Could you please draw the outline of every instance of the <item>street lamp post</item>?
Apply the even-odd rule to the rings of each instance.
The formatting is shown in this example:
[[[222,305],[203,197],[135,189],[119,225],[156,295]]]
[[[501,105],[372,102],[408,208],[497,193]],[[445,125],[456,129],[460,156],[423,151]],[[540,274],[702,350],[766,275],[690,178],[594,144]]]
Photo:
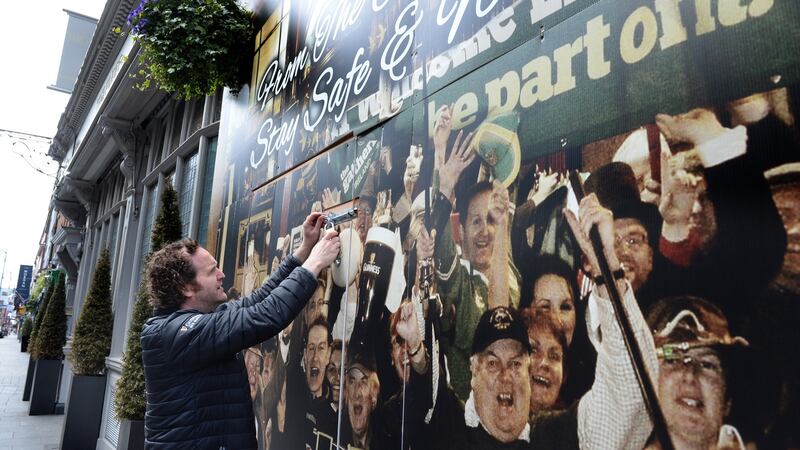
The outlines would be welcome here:
[[[0,252],[3,252],[4,256],[3,263],[2,272],[0,272],[0,290],[2,290],[5,272],[5,268],[7,256],[8,251],[5,249],[0,249]]]

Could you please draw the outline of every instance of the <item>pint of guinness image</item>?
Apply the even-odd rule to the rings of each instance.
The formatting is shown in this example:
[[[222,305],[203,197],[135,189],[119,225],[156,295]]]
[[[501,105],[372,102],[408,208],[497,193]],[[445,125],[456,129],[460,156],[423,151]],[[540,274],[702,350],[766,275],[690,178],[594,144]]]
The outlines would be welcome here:
[[[396,239],[395,233],[388,229],[381,227],[372,227],[368,232],[363,254],[358,292],[358,308],[350,344],[364,345],[370,334],[369,327],[370,321],[377,322],[384,307],[392,278],[395,255],[394,243]]]

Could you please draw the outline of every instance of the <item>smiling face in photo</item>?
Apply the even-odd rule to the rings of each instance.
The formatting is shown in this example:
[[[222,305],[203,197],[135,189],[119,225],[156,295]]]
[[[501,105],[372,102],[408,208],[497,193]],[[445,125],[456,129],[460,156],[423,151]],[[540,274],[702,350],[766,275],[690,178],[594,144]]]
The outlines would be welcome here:
[[[530,369],[531,387],[531,410],[535,412],[551,409],[557,402],[563,381],[564,348],[557,338],[547,327],[540,326],[529,328],[528,333],[532,348]]]
[[[489,215],[489,203],[491,195],[491,191],[484,191],[474,196],[470,202],[467,212],[467,217],[464,223],[464,254],[476,270],[485,272],[489,269],[493,252],[495,237],[495,226]]]
[[[370,417],[377,404],[379,389],[377,375],[359,364],[350,368],[346,374],[346,381],[345,385],[348,416],[354,436],[364,436],[368,430]]]
[[[531,395],[529,376],[530,357],[520,342],[512,339],[501,339],[492,343],[483,351],[474,356],[471,361],[472,378],[471,385],[474,395],[476,409],[483,425],[489,434],[501,442],[512,442],[518,438],[528,421]]]
[[[653,269],[653,250],[649,243],[649,237],[646,229],[639,220],[629,218],[621,218],[614,221],[616,240],[615,250],[625,272],[625,277],[630,283],[635,292],[646,283]]]
[[[308,337],[304,353],[304,360],[306,380],[309,390],[315,398],[322,395],[322,388],[325,375],[325,369],[328,363],[330,348],[328,340],[328,331],[323,325],[316,325],[309,328]]]
[[[726,383],[719,356],[715,350],[706,347],[689,350],[676,359],[668,360],[661,360],[659,378],[659,397],[671,435],[677,437],[682,441],[691,442],[698,445],[715,442],[728,407],[726,400]]]
[[[330,353],[329,363],[326,367],[326,376],[331,389],[331,401],[338,404],[340,397],[340,387],[342,350],[338,349],[334,349]]]
[[[567,281],[563,278],[555,274],[545,274],[535,281],[534,292],[533,306],[536,310],[554,315],[562,325],[564,330],[568,344],[571,343],[576,325],[576,315],[574,295]]]

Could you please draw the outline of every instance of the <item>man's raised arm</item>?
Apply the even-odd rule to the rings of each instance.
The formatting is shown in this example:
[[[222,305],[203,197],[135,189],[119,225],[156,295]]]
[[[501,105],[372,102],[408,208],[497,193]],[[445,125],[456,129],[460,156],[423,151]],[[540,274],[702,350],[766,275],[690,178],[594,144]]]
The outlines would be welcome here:
[[[279,267],[267,280],[262,286],[241,299],[231,302],[235,306],[249,308],[262,301],[285,279],[290,275],[295,268],[304,264],[308,258],[312,248],[319,241],[320,231],[324,223],[324,216],[318,212],[314,212],[307,217],[303,224],[303,239],[302,243],[295,253],[285,258]]]

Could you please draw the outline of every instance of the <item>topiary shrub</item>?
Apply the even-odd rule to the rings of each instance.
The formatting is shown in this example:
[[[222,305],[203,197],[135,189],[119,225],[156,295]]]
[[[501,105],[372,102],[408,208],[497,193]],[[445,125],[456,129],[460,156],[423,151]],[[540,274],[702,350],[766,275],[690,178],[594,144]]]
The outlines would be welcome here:
[[[54,290],[52,277],[57,276],[58,272],[54,271],[46,278],[51,279],[46,285],[45,291],[42,300],[35,309],[31,335],[29,341],[28,351],[32,357],[36,358],[36,350],[40,328],[45,315],[46,311]]]
[[[104,249],[101,254],[94,272],[92,282],[75,329],[70,357],[73,367],[73,373],[77,375],[101,375],[105,370],[105,358],[110,352],[113,324],[111,285],[111,267],[108,250]]]
[[[33,328],[32,321],[31,317],[27,316],[26,316],[21,326],[20,331],[20,337],[30,337]]]
[[[131,324],[127,337],[127,345],[123,356],[122,375],[117,383],[114,400],[116,417],[120,420],[143,420],[146,407],[146,400],[145,383],[140,336],[145,321],[151,317],[152,311],[145,288],[141,284],[133,310]]]
[[[143,276],[140,282],[138,294],[134,304],[131,322],[127,337],[126,349],[123,356],[122,375],[117,383],[114,401],[117,420],[143,420],[146,409],[146,397],[144,371],[142,362],[140,336],[144,323],[151,317],[152,311],[146,288],[146,284]],[[161,196],[161,205],[151,233],[151,254],[157,251],[165,245],[178,240],[182,239],[182,229],[177,194],[170,184],[166,183]],[[149,254],[144,261],[149,260]]]
[[[57,283],[47,307],[39,332],[34,357],[38,359],[60,359],[63,355],[63,348],[66,342],[66,324],[65,301],[65,276],[59,276]]]
[[[166,183],[161,196],[161,203],[159,211],[154,223],[151,236],[151,253],[156,252],[164,246],[169,243],[182,239],[182,222],[180,216],[177,193],[170,183]]]

